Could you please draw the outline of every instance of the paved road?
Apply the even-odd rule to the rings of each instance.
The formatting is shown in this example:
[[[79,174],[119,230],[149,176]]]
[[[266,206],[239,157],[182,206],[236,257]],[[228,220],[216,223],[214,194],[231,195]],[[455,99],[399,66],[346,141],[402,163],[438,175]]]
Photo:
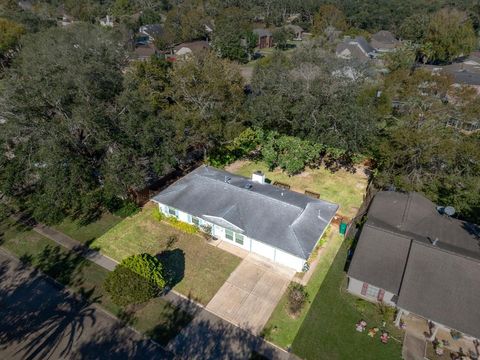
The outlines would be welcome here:
[[[122,325],[118,320],[94,306],[90,305],[62,288],[50,279],[25,266],[20,262],[0,249],[0,359],[7,359],[115,359],[170,359],[172,355],[153,342],[147,339],[131,329]]]

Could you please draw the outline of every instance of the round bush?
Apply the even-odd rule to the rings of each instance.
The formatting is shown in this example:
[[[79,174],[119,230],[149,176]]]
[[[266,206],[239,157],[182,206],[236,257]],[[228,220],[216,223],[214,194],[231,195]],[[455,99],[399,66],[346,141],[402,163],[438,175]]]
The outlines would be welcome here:
[[[141,253],[143,254],[133,255],[125,259],[121,263],[121,265],[129,269],[137,274],[141,276],[148,281],[151,282],[161,289],[165,286],[165,283],[163,271],[163,267],[160,261],[155,257],[151,255],[146,253]]]

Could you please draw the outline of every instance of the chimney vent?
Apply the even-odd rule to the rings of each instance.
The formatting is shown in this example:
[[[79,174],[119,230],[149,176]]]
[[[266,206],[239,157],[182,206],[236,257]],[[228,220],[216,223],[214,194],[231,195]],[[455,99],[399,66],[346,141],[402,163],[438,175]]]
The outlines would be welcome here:
[[[261,184],[265,184],[265,173],[264,175],[262,171],[256,171],[252,174],[251,178],[252,182],[260,183]]]

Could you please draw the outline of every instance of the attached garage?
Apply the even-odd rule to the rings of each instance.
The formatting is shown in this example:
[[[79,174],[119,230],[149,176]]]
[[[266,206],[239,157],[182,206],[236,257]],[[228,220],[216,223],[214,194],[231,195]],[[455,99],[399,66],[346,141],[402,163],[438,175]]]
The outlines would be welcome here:
[[[274,261],[275,257],[275,249],[272,247],[268,245],[262,243],[255,240],[252,240],[251,247],[251,251],[264,257],[272,261]]]

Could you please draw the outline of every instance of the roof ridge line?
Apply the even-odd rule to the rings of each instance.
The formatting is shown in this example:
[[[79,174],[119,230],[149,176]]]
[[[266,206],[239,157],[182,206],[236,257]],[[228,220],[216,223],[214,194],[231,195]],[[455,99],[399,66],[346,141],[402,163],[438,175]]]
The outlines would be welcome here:
[[[252,191],[248,189],[245,189],[241,187],[233,185],[229,183],[223,182],[220,180],[208,177],[201,174],[195,174],[196,176],[200,176],[202,177],[218,183],[223,183],[241,191],[252,193]],[[259,195],[272,200],[279,202],[279,203],[293,207],[302,211],[306,209],[303,208],[292,204],[261,193],[257,192],[254,194]],[[262,185],[270,185],[268,184],[259,184]],[[235,176],[239,176],[234,174],[233,174]],[[301,195],[300,192],[299,195]],[[244,178],[247,179],[249,178]]]
[[[305,250],[301,244],[297,237],[294,229],[292,224],[288,226],[291,229],[293,236],[302,252],[304,257],[307,258],[304,260],[308,260],[308,256],[306,254]]]

